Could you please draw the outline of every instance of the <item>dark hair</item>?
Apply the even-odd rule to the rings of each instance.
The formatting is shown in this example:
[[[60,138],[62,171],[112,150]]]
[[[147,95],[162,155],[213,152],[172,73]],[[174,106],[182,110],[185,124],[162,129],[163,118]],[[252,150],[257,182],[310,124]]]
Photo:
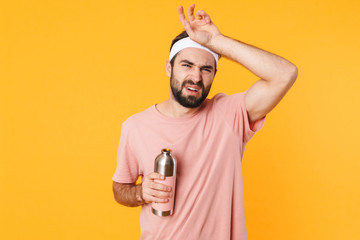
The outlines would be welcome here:
[[[186,31],[185,30],[183,31],[173,39],[170,49],[170,52],[172,48],[175,43],[180,40],[184,38],[189,37]],[[176,53],[170,62],[172,68],[173,68],[174,62],[177,55]],[[215,65],[215,73],[216,75],[217,68]],[[218,54],[220,60],[221,57],[221,56],[222,55]]]

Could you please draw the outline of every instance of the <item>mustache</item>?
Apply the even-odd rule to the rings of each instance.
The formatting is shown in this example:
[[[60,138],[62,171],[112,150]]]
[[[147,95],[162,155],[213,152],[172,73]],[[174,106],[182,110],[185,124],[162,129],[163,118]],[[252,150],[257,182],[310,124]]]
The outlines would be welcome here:
[[[195,85],[201,87],[203,89],[204,89],[204,85],[203,85],[202,81],[196,83],[191,80],[187,80],[182,83],[182,88],[186,87],[184,86],[188,84],[191,85]]]

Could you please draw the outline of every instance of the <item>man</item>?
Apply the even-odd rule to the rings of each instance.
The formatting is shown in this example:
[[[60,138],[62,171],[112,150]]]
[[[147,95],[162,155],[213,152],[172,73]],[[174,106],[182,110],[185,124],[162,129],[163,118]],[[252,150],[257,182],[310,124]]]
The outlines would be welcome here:
[[[127,206],[142,206],[140,221],[142,239],[247,239],[244,215],[243,188],[241,162],[245,147],[250,138],[262,127],[266,116],[279,102],[294,83],[297,76],[297,68],[290,62],[278,56],[222,35],[206,13],[200,9],[194,17],[194,4],[188,8],[188,21],[185,17],[183,8],[179,7],[180,20],[186,31],[174,39],[166,66],[166,70],[171,82],[171,90],[169,99],[132,116],[123,123],[117,159],[118,163],[113,179],[113,190],[116,201]],[[232,95],[218,94],[211,99],[206,99],[217,69],[219,54],[240,63],[260,78],[245,92]],[[177,161],[177,179],[175,192],[171,187],[153,181],[165,179],[159,174],[154,172],[154,160],[163,148],[170,148]],[[175,209],[173,215],[164,217],[155,216],[151,211],[151,202],[165,203],[175,193]],[[141,184],[135,184],[139,176],[143,176]]]

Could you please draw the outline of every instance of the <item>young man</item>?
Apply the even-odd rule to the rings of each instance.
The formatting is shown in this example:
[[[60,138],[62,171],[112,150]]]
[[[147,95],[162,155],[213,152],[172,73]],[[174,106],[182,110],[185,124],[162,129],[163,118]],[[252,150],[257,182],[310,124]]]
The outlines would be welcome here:
[[[194,4],[189,7],[187,21],[182,7],[178,7],[180,20],[186,31],[174,39],[166,66],[166,70],[171,82],[171,90],[169,99],[130,117],[123,123],[117,158],[118,163],[113,179],[113,188],[116,201],[127,206],[142,206],[140,221],[142,239],[247,239],[244,212],[244,205],[241,161],[247,142],[263,125],[266,115],[276,106],[293,84],[297,76],[297,68],[290,62],[278,56],[222,35],[206,13],[200,9],[194,17]],[[206,98],[209,92],[217,69],[219,54],[240,63],[260,78],[247,91],[232,95],[218,94],[211,99]],[[170,187],[153,181],[164,177],[154,172],[154,160],[163,148],[170,148],[177,161],[176,191]],[[151,202],[165,203],[175,193],[175,209],[173,215],[165,217],[155,216],[151,210]],[[141,184],[135,184],[139,176],[143,176]]]

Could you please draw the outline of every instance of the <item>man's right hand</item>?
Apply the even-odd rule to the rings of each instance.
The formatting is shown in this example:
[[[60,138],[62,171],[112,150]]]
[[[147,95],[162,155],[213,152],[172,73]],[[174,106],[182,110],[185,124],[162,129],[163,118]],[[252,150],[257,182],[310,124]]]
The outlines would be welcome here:
[[[152,172],[145,176],[142,180],[142,197],[145,202],[146,203],[150,203],[154,202],[159,203],[165,203],[169,201],[169,199],[173,194],[171,187],[154,181],[155,180],[165,180],[164,176],[158,173],[154,172]]]

